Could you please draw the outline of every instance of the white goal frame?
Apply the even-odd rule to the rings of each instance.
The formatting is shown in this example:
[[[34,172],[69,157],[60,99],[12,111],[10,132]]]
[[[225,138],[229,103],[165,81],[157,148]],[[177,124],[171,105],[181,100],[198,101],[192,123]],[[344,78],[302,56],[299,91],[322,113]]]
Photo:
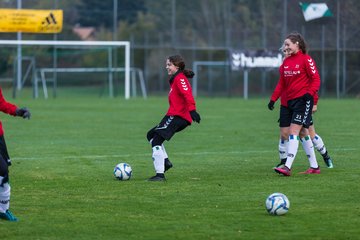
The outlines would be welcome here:
[[[20,47],[25,45],[28,46],[56,46],[63,47],[70,46],[74,47],[79,46],[84,46],[91,47],[95,46],[102,47],[119,47],[123,46],[125,49],[125,64],[124,68],[125,74],[125,100],[130,98],[130,41],[57,41],[59,40],[52,41],[30,40],[0,40],[0,45],[5,46],[16,46]],[[112,76],[109,80],[109,94],[112,98],[113,94],[113,87]],[[18,68],[17,76],[21,76],[21,72]],[[112,66],[109,66],[109,72],[111,72]],[[53,70],[56,71],[56,69]]]

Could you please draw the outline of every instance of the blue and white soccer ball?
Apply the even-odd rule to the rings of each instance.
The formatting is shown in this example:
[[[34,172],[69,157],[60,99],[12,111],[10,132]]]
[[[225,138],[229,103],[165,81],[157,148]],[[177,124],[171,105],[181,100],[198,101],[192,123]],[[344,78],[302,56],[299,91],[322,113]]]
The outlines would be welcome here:
[[[126,163],[120,163],[115,166],[113,173],[116,178],[120,180],[129,180],[131,178],[132,174],[132,169],[130,165]]]
[[[290,203],[286,195],[285,195],[281,193],[273,193],[267,197],[265,204],[266,205],[266,209],[270,215],[283,215],[287,213],[290,207]]]

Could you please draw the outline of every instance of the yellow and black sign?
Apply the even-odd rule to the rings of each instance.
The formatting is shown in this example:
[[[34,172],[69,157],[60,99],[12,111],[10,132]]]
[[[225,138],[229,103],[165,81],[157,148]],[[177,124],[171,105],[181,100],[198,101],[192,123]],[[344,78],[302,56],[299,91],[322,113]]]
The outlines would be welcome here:
[[[63,10],[40,10],[18,9],[0,9],[0,32],[16,32],[39,33],[58,33],[62,31],[63,21]]]

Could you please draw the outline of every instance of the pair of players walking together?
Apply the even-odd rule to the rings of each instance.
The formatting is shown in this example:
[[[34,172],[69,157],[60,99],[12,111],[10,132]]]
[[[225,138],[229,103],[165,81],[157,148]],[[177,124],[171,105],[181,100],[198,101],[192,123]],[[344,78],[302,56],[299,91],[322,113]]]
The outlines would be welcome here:
[[[320,168],[317,162],[314,150],[314,146],[322,155],[326,164],[329,169],[333,167],[332,161],[320,136],[316,134],[312,118],[312,112],[315,112],[317,108],[318,94],[320,86],[320,77],[315,62],[307,53],[307,47],[304,39],[300,33],[291,33],[286,38],[283,44],[284,60],[279,70],[280,76],[279,81],[271,97],[268,107],[272,111],[276,101],[281,97],[280,117],[279,122],[281,134],[279,144],[279,151],[281,162],[273,169],[278,173],[287,176],[291,176],[291,168],[298,151],[298,147],[300,138],[304,149],[308,157],[310,168],[302,173],[307,174],[320,174]]]

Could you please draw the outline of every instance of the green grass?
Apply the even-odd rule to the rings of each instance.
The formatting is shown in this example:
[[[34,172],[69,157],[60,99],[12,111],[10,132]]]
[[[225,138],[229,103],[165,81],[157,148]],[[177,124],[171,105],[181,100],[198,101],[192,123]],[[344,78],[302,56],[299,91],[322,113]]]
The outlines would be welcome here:
[[[3,239],[289,239],[359,239],[360,233],[359,176],[360,172],[359,149],[359,100],[345,100],[321,99],[318,112],[315,116],[316,129],[323,138],[334,161],[335,169],[327,169],[320,155],[316,154],[323,171],[320,175],[303,176],[296,173],[309,168],[305,153],[300,149],[293,166],[293,177],[282,177],[271,169],[278,161],[277,149],[279,132],[277,124],[278,111],[267,111],[267,99],[219,99],[197,98],[199,112],[202,117],[201,124],[194,124],[166,143],[167,151],[174,166],[166,175],[166,183],[148,182],[145,180],[154,174],[151,157],[151,149],[146,140],[146,132],[160,120],[167,108],[167,97],[125,100],[120,97],[112,99],[105,97],[68,95],[46,100],[42,99],[33,100],[29,94],[16,99],[7,98],[21,106],[28,106],[32,111],[32,119],[28,121],[1,114],[9,151],[13,161],[10,174],[12,187],[11,210],[21,220],[17,223],[0,221],[0,234]],[[273,192],[281,192],[287,195],[291,203],[290,211],[285,216],[269,216],[265,209],[265,198]],[[120,162],[127,162],[133,167],[133,178],[129,181],[116,181],[112,175],[113,167]]]

